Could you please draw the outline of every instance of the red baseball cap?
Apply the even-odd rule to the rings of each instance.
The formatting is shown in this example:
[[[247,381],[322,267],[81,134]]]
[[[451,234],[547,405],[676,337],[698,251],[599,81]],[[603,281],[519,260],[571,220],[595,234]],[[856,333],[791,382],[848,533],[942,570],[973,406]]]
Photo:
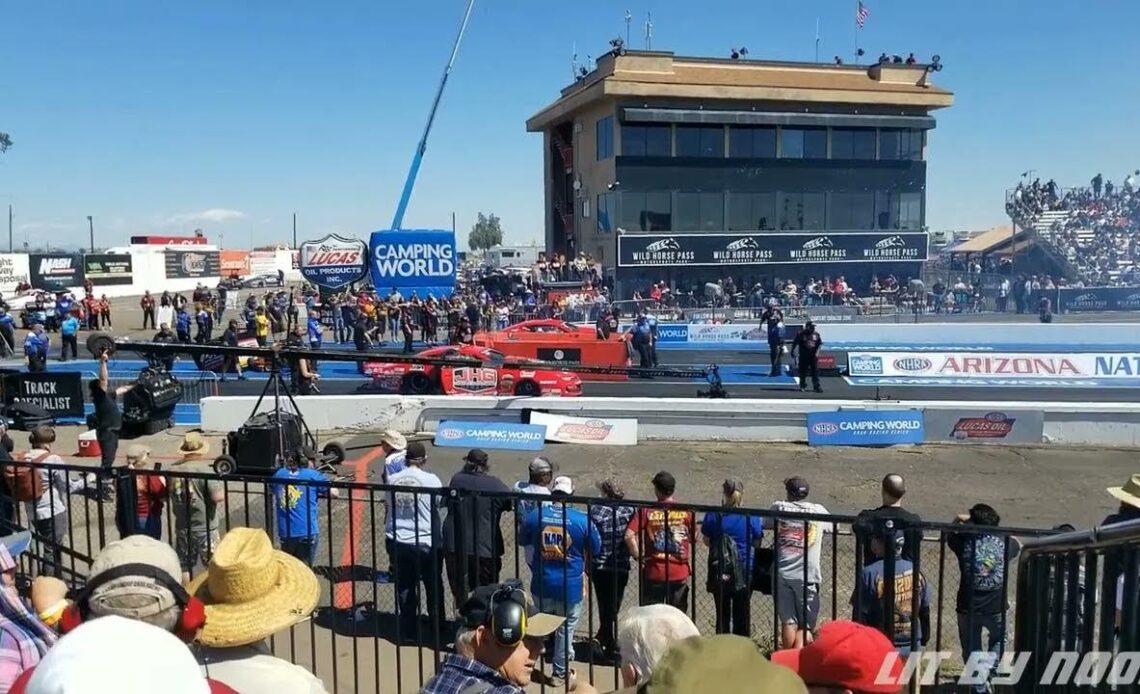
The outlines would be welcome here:
[[[896,649],[889,639],[876,629],[849,621],[843,620],[830,622],[821,627],[818,638],[801,649],[778,650],[772,654],[771,661],[796,671],[807,685],[836,686],[867,694],[896,694],[904,689],[898,682],[903,670],[902,658],[896,659],[889,671],[890,679],[894,684],[876,683],[886,658]]]

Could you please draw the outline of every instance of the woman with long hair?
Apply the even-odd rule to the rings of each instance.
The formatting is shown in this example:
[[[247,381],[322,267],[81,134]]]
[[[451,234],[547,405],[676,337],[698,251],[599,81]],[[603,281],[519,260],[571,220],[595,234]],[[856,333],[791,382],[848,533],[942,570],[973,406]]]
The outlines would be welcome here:
[[[722,505],[727,511],[709,513],[704,518],[701,528],[702,542],[709,548],[708,559],[707,590],[712,594],[716,609],[716,631],[750,637],[750,611],[753,550],[759,548],[763,535],[762,521],[759,516],[749,515],[740,509],[743,501],[743,482],[738,478],[727,478],[723,484]]]

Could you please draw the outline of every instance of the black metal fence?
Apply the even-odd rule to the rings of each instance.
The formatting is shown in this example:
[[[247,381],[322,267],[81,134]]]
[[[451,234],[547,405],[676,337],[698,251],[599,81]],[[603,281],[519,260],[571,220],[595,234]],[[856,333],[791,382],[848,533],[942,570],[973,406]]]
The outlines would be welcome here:
[[[1022,554],[1017,587],[1018,605],[1015,646],[1018,658],[1024,658],[1024,672],[1017,683],[1017,692],[1081,690],[1135,692],[1140,674],[1140,600],[1140,520],[1026,541]]]
[[[620,609],[648,602],[671,602],[686,612],[702,632],[731,631],[749,636],[766,652],[782,647],[782,622],[789,612],[807,613],[818,599],[818,622],[856,617],[895,636],[901,650],[924,648],[961,654],[959,646],[974,627],[974,612],[960,610],[962,600],[972,604],[977,562],[955,560],[976,537],[994,537],[1011,557],[1016,535],[1033,536],[1042,532],[961,524],[870,522],[847,516],[598,498],[534,496],[349,482],[214,476],[188,464],[175,469],[119,470],[111,484],[118,490],[115,504],[99,500],[101,483],[87,466],[41,466],[46,492],[36,507],[1,497],[6,526],[34,531],[33,549],[20,560],[28,574],[51,573],[79,585],[99,548],[126,533],[145,532],[176,546],[186,572],[201,572],[215,543],[230,527],[264,527],[279,546],[309,563],[322,579],[322,603],[313,618],[271,638],[275,654],[312,670],[331,691],[413,691],[430,677],[455,636],[456,597],[483,583],[516,579],[535,592],[544,609],[579,615],[572,636],[571,667],[603,691],[620,685],[613,645],[614,620]],[[716,577],[726,549],[719,536],[738,536],[738,561],[751,565],[746,588]],[[1004,604],[1017,567],[1001,561],[999,616],[990,628],[1006,629]],[[670,554],[656,577],[628,555],[629,542],[647,555]],[[149,490],[156,501],[165,492],[161,511],[140,520],[134,490]],[[902,555],[883,550],[904,537]],[[942,677],[954,672],[954,663],[941,663]],[[779,607],[769,593],[791,595]],[[586,549],[580,577],[574,560]],[[798,562],[806,538],[808,560]],[[580,601],[575,583],[584,584]]]

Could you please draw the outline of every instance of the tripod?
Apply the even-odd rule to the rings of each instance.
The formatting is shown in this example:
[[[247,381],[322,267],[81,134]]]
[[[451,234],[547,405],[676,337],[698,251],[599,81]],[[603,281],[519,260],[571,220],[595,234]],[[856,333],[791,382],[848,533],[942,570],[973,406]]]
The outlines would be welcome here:
[[[250,418],[258,414],[262,403],[272,390],[273,402],[272,417],[278,448],[277,463],[280,468],[285,462],[286,439],[281,416],[283,409],[282,394],[296,416],[303,430],[304,443],[316,450],[316,440],[302,414],[288,383],[284,381],[281,358],[267,359],[269,377],[251,412]],[[318,471],[335,472],[335,468],[324,456],[318,455],[319,464]]]

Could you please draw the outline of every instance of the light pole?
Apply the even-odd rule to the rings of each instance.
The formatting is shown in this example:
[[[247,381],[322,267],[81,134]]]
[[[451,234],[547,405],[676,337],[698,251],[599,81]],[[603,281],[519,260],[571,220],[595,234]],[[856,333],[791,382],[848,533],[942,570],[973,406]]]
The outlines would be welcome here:
[[[95,248],[94,241],[93,218],[91,215],[87,215],[87,220],[89,224],[89,232],[90,252],[94,254]]]

